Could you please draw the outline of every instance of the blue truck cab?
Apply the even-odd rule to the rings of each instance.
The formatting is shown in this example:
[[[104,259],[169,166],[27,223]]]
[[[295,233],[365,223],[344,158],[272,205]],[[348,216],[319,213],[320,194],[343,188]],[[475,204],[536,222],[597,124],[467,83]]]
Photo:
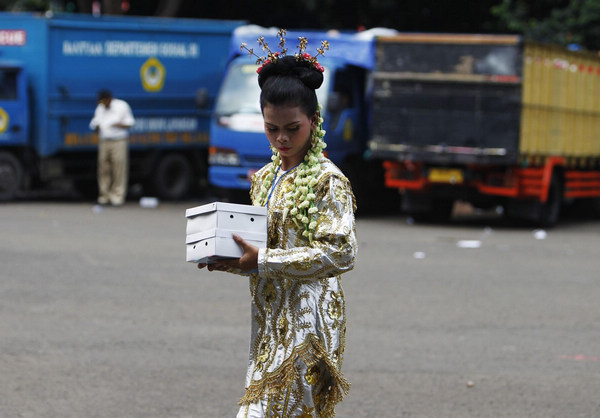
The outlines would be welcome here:
[[[229,56],[230,39],[234,29],[245,23],[240,21],[114,16],[56,15],[51,17],[27,13],[0,13],[0,200],[9,200],[19,195],[22,190],[66,179],[86,195],[95,196],[97,147],[98,136],[88,127],[97,103],[97,92],[102,89],[110,89],[114,96],[129,102],[136,120],[129,137],[130,170],[130,184],[142,184],[144,192],[166,199],[178,199],[207,183],[207,164],[209,125],[216,97]]]
[[[286,36],[288,55],[295,53],[299,35],[308,38],[307,52],[314,56],[323,39],[329,41],[330,49],[317,59],[325,69],[323,85],[317,90],[317,97],[322,108],[327,156],[342,169],[351,181],[358,200],[367,205],[367,193],[382,184],[383,180],[378,183],[371,182],[369,177],[382,174],[378,164],[367,160],[364,155],[368,134],[370,72],[374,64],[374,45],[372,37],[367,34],[352,34],[333,32],[288,31]],[[279,41],[274,30],[254,27],[240,27],[235,30],[231,42],[231,59],[220,90],[211,124],[209,159],[209,182],[225,195],[236,200],[247,200],[251,177],[254,172],[270,161],[271,153],[265,134],[259,101],[260,91],[257,81],[257,71],[256,57],[250,57],[240,48],[241,42],[261,53],[256,40],[262,35],[275,52]]]

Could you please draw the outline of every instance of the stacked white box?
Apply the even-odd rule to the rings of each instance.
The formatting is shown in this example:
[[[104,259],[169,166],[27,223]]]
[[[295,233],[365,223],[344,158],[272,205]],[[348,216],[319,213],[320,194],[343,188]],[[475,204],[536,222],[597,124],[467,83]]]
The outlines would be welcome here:
[[[186,230],[186,261],[200,263],[209,263],[220,258],[239,258],[243,253],[240,247],[232,238],[233,233],[239,235],[250,244],[262,248],[266,247],[267,235],[267,211],[265,207],[218,202],[187,209],[186,214],[187,221]]]

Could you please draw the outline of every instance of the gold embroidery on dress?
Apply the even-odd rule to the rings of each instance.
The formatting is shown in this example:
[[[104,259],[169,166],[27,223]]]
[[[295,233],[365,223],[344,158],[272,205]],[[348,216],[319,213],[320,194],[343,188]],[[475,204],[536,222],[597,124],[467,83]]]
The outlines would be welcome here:
[[[342,316],[342,305],[343,303],[341,297],[341,292],[337,292],[331,291],[330,295],[332,300],[328,304],[327,312],[330,318],[334,320],[333,327],[335,330],[339,325],[339,320]]]
[[[251,355],[253,358],[257,358],[259,354],[260,348],[260,344],[262,340],[262,336],[266,327],[266,317],[267,313],[259,298],[259,294],[258,290],[260,283],[257,276],[255,276],[256,280],[251,279],[251,292],[252,299],[256,308],[254,311],[254,316],[253,318],[256,323],[258,329],[256,337],[254,340],[254,344],[250,347],[251,349]]]
[[[305,375],[305,379],[308,384],[311,385],[315,385],[318,381],[320,373],[320,368],[316,365],[309,367]]]
[[[277,327],[280,337],[282,344],[285,340],[285,336],[287,335],[288,329],[287,309],[284,309],[282,314],[278,322],[278,327]]]
[[[298,414],[298,418],[313,418],[314,407],[309,408],[307,405],[303,405],[302,410],[302,412],[299,416]]]
[[[283,410],[283,414],[284,418],[287,413],[289,405],[289,403],[291,395],[292,388],[290,386],[286,391],[285,400]]]
[[[347,196],[344,190],[340,188],[336,188],[338,189],[335,189],[335,198],[339,201],[344,205],[347,204]]]
[[[304,400],[304,394],[302,377],[297,373],[294,380],[292,384],[291,396],[293,401],[287,410],[292,417],[291,412],[299,409]]]
[[[268,361],[271,354],[271,348],[269,344],[271,339],[268,334],[264,339],[260,346],[259,354],[256,359],[256,365],[255,370],[259,371],[263,371],[264,365]]]
[[[269,397],[269,406],[267,409],[267,416],[270,418],[281,418],[285,417],[285,408],[284,410],[285,396],[282,394],[278,394],[276,393]]]
[[[271,280],[268,280],[266,284],[264,286],[262,292],[262,296],[265,301],[268,305],[266,307],[267,310],[270,314],[272,311],[272,305],[274,301],[275,301],[277,296],[277,292]]]
[[[291,264],[291,268],[295,269],[293,270],[306,271],[310,270],[314,267],[314,263],[318,262],[318,260],[312,259],[306,259],[302,260],[299,260],[292,263]]]
[[[262,337],[264,335],[265,323],[263,319],[261,322],[261,316],[257,313],[254,318],[254,319],[257,324],[258,329],[256,334],[256,338],[253,339],[253,343],[250,348],[251,350],[251,357],[257,359],[260,352]]]
[[[340,362],[341,354],[341,346],[334,351],[333,351],[332,355],[332,359],[335,363],[339,363]]]
[[[298,316],[301,316],[305,315],[310,314],[313,312],[312,308],[308,307],[304,307],[297,311],[298,312]]]
[[[332,333],[330,328],[327,323],[325,315],[325,311],[327,308],[326,300],[330,290],[329,282],[323,280],[321,293],[318,304],[319,308],[319,313],[323,319],[325,324],[323,328],[323,333],[326,340],[324,343],[329,350],[330,351],[333,345],[332,337]]]
[[[290,354],[277,369],[271,372],[265,372],[260,380],[254,381],[246,388],[246,395],[238,402],[242,405],[249,404],[257,401],[265,393],[279,393],[283,392],[289,388],[297,378],[298,374],[294,363],[299,356],[309,368],[321,360],[325,365],[332,378],[332,383],[331,394],[324,400],[332,409],[335,404],[341,401],[344,395],[348,393],[350,385],[345,379],[336,365],[332,362],[323,346],[319,342],[319,338],[311,334],[307,336],[306,340],[301,344],[295,347]]]
[[[344,349],[345,351],[346,338],[345,303],[342,303],[342,315],[343,319],[341,323],[339,337],[339,345],[337,349],[333,354],[335,358],[335,361],[339,370],[341,370],[343,359]],[[344,299],[344,294],[342,289],[341,291],[341,285],[339,286],[342,302]],[[337,281],[340,281],[339,277]]]

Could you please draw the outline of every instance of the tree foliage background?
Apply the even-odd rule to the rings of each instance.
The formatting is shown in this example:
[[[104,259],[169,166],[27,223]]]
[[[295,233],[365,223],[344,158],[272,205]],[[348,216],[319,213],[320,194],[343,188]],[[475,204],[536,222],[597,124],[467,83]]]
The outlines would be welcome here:
[[[451,2],[440,2],[436,0],[355,0],[351,2],[344,0],[263,0],[259,2],[246,0],[214,1],[210,2],[194,0],[96,0],[103,14],[151,15],[156,16],[244,20],[257,25],[293,28],[311,28],[353,30],[363,27],[388,27],[403,31],[484,33],[516,33],[535,40],[566,45],[577,44],[589,50],[600,50],[600,0],[479,0],[475,2],[468,0],[455,0]],[[0,0],[0,10],[20,11],[92,13],[94,0]]]
[[[600,50],[600,0],[539,0],[532,2],[520,0],[503,0],[501,3],[492,7],[492,14],[497,18],[496,27],[508,31],[522,34],[527,38],[564,45],[576,44],[591,50]]]

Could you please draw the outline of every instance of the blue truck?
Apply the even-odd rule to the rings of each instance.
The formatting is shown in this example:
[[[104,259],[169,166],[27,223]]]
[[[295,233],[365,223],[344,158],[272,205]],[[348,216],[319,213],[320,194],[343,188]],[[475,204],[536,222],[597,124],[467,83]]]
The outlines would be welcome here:
[[[330,47],[318,61],[325,67],[323,84],[317,94],[324,118],[324,127],[326,131],[327,155],[351,180],[362,213],[376,209],[387,199],[397,199],[397,194],[384,187],[382,163],[366,156],[370,116],[370,74],[375,65],[375,33],[389,33],[394,31],[381,29],[357,33],[348,33],[316,31],[287,31],[287,54],[295,54],[299,36],[308,37],[307,53],[315,54],[323,39],[329,41]],[[255,57],[251,57],[239,47],[242,43],[255,50],[258,56],[265,55],[256,42],[259,36],[263,36],[274,52],[278,50],[279,41],[276,30],[252,26],[242,26],[235,30],[231,39],[230,61],[217,100],[210,130],[209,169],[209,182],[226,197],[236,201],[247,201],[251,175],[270,160],[271,153],[264,132],[262,116],[259,103],[260,92],[257,80]]]
[[[32,14],[0,13],[0,200],[12,200],[23,190],[66,179],[86,194],[95,193],[97,136],[88,126],[96,105],[97,91],[107,89],[131,105],[137,122],[130,135],[130,183],[143,184],[144,193],[167,199],[182,198],[194,188],[206,183],[210,117],[228,58],[230,40],[233,30],[244,22],[234,21],[132,17],[101,17],[66,15],[48,16]]]

